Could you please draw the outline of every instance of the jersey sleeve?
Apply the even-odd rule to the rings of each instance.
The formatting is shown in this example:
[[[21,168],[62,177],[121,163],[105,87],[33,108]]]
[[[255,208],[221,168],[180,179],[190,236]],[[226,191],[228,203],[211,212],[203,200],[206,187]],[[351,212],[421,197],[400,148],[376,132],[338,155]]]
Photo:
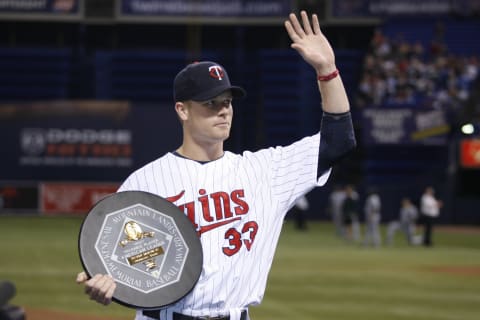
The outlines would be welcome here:
[[[279,202],[283,206],[290,208],[300,196],[305,194],[317,186],[322,186],[327,182],[331,169],[326,170],[319,177],[317,170],[320,139],[320,133],[313,136],[306,137],[290,145],[271,148],[261,150],[250,155],[244,155],[252,160],[253,164],[257,169],[258,175],[264,177],[263,183],[267,184],[271,191],[271,197]]]

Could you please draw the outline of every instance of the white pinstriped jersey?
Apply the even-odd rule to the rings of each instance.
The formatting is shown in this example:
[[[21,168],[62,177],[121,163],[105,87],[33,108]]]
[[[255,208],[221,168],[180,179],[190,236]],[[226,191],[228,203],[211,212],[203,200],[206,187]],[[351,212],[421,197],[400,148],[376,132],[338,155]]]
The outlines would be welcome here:
[[[173,311],[193,316],[207,315],[211,316],[231,314],[249,306],[257,304],[262,300],[269,272],[285,215],[299,197],[317,186],[321,186],[327,181],[330,170],[317,179],[317,168],[320,134],[302,139],[288,146],[264,149],[254,152],[245,152],[241,155],[225,152],[223,158],[203,164],[169,153],[136,171],[122,184],[119,191],[138,190],[153,193],[168,199],[184,211],[200,233],[204,257],[203,268],[200,278],[193,291],[176,303],[161,311],[162,319],[170,319]],[[137,319],[143,319],[141,312],[137,312]]]

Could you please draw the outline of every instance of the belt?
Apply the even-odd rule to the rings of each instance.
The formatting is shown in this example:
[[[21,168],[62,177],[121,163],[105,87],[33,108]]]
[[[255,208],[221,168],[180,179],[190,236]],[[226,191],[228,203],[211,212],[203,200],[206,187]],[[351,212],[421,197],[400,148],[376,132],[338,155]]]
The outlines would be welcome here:
[[[212,317],[208,316],[190,316],[174,312],[173,315],[173,320],[230,320],[230,316],[229,315],[225,316],[216,316]],[[142,312],[144,316],[147,316],[154,319],[161,320],[160,317],[160,310],[143,310]],[[241,316],[240,320],[247,320],[247,312],[248,311],[244,310],[241,312]]]

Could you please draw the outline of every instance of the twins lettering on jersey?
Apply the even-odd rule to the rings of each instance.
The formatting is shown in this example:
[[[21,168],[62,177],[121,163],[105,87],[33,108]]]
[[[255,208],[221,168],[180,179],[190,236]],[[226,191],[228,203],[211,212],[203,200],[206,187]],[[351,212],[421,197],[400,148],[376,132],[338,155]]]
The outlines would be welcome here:
[[[235,190],[230,193],[221,191],[208,194],[205,189],[200,189],[197,201],[193,201],[177,205],[185,213],[196,229],[200,237],[204,233],[210,231],[219,227],[227,225],[239,220],[249,212],[249,205],[244,199],[244,189]],[[236,254],[244,245],[247,250],[250,250],[255,238],[258,228],[258,224],[254,221],[249,221],[244,224],[240,230],[233,228],[228,229],[225,233],[225,239],[228,240],[228,245],[222,248],[223,253],[229,256]],[[174,203],[181,199],[186,191],[182,191],[177,195],[165,198],[170,202]],[[206,224],[201,226],[197,222],[195,214],[197,206],[201,215]]]

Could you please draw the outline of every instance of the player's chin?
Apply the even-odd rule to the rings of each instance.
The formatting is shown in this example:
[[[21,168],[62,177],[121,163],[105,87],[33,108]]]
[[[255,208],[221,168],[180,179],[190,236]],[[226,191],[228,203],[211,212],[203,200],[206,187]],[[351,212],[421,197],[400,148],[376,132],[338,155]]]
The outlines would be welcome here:
[[[219,133],[215,135],[217,140],[218,140],[224,141],[229,138],[230,134],[230,131],[229,130],[221,133]]]
[[[219,138],[223,140],[224,141],[229,138],[230,134],[229,130],[228,133],[227,131],[224,135],[223,133]]]

